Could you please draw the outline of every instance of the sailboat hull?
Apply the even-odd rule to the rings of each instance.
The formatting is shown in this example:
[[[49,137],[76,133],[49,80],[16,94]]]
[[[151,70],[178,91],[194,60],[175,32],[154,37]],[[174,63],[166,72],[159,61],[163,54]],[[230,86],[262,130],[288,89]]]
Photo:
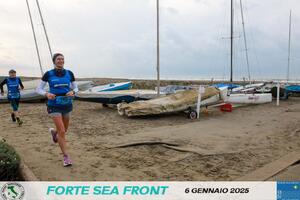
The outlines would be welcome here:
[[[300,93],[300,85],[292,85],[288,86],[285,88],[288,93]]]
[[[96,92],[92,92],[88,91],[80,92],[76,95],[76,99],[82,101],[99,103],[106,104],[117,104],[123,102],[129,103],[134,101],[141,100],[145,100],[152,99],[157,97],[157,92],[154,90],[120,90],[118,91],[110,91]]]
[[[237,104],[263,104],[272,102],[272,94],[268,93],[264,94],[231,94],[227,97],[226,102],[226,103]]]
[[[114,83],[105,85],[97,86],[93,87],[88,90],[91,92],[101,92],[108,91],[125,90],[129,90],[132,86],[132,82],[123,82],[121,83]]]

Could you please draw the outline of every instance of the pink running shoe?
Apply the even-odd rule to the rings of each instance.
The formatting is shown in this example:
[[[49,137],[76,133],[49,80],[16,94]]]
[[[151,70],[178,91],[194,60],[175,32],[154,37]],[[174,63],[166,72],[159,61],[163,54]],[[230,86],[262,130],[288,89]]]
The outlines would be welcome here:
[[[54,143],[57,143],[58,142],[57,135],[57,131],[56,133],[55,129],[51,128],[50,127],[49,132],[52,136],[52,139]]]
[[[72,165],[72,162],[69,156],[68,155],[64,155],[63,157],[64,167],[67,167]]]

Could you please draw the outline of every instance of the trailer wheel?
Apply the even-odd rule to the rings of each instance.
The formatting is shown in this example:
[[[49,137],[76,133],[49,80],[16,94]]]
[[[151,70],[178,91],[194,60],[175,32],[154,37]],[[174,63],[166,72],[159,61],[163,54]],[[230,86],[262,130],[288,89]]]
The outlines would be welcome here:
[[[188,115],[188,119],[189,118],[193,120],[197,119],[198,115],[197,112],[192,110],[193,111],[189,111]]]
[[[271,90],[272,96],[275,98],[277,98],[277,87],[273,87]],[[280,93],[279,94],[280,98],[284,98],[285,96],[286,90],[284,88],[280,88]]]

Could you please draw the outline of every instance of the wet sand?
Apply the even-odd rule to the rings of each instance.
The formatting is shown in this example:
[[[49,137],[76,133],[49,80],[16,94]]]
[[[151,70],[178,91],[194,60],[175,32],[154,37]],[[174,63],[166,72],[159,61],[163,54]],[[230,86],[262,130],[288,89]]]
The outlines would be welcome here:
[[[216,109],[210,110],[208,114],[203,114],[199,120],[191,121],[182,113],[164,116],[129,119],[118,115],[117,111],[111,108],[103,108],[101,104],[82,102],[75,101],[70,127],[67,137],[70,152],[74,165],[69,168],[62,167],[62,157],[59,147],[52,142],[48,129],[53,126],[51,119],[46,115],[46,107],[44,103],[30,104],[20,104],[24,122],[23,126],[19,127],[10,121],[8,104],[0,104],[0,137],[5,138],[8,143],[14,146],[25,162],[38,178],[44,181],[66,180],[96,180],[100,181],[111,180],[170,180],[174,181],[193,180],[234,180],[279,158],[287,153],[300,149],[300,98],[292,98],[287,101],[282,101],[280,107],[276,107],[274,103],[263,105],[235,108],[232,113],[221,113]],[[131,138],[136,141],[140,140],[157,139],[161,137],[183,145],[196,147],[202,149],[207,153],[216,154],[207,156],[188,152],[181,152],[167,148],[162,145],[143,145],[131,147],[110,149],[107,147],[128,142]],[[285,178],[279,176],[280,180]]]

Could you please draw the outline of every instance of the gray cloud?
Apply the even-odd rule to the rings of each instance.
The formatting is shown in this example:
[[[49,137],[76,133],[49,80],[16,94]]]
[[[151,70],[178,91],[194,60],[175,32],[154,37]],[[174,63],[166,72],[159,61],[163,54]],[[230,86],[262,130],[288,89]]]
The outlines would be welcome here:
[[[53,49],[65,54],[67,64],[79,77],[89,77],[93,76],[106,77],[155,77],[155,24],[155,0],[88,0],[54,0],[50,1],[40,0]],[[230,5],[227,0],[161,0],[161,60],[162,76],[166,78],[198,78],[209,77],[228,78],[229,66],[229,39],[223,39],[229,36]],[[297,42],[300,38],[300,2],[296,0],[263,0],[244,0],[247,35],[249,39],[249,54],[253,76],[257,78],[284,78],[286,73],[289,9],[293,8],[293,24],[292,63],[291,70],[293,78],[298,78],[300,74],[300,46]],[[0,2],[1,43],[0,48],[0,74],[4,74],[13,65],[24,75],[39,75],[39,70],[27,12],[25,3],[14,0]],[[44,67],[47,69],[51,68],[51,61],[44,38],[42,29],[35,5],[35,1],[30,1],[32,8]],[[236,38],[235,64],[235,74],[237,78],[246,76],[245,58],[242,38]],[[237,7],[236,14],[236,36],[241,35],[241,27],[240,12]]]

